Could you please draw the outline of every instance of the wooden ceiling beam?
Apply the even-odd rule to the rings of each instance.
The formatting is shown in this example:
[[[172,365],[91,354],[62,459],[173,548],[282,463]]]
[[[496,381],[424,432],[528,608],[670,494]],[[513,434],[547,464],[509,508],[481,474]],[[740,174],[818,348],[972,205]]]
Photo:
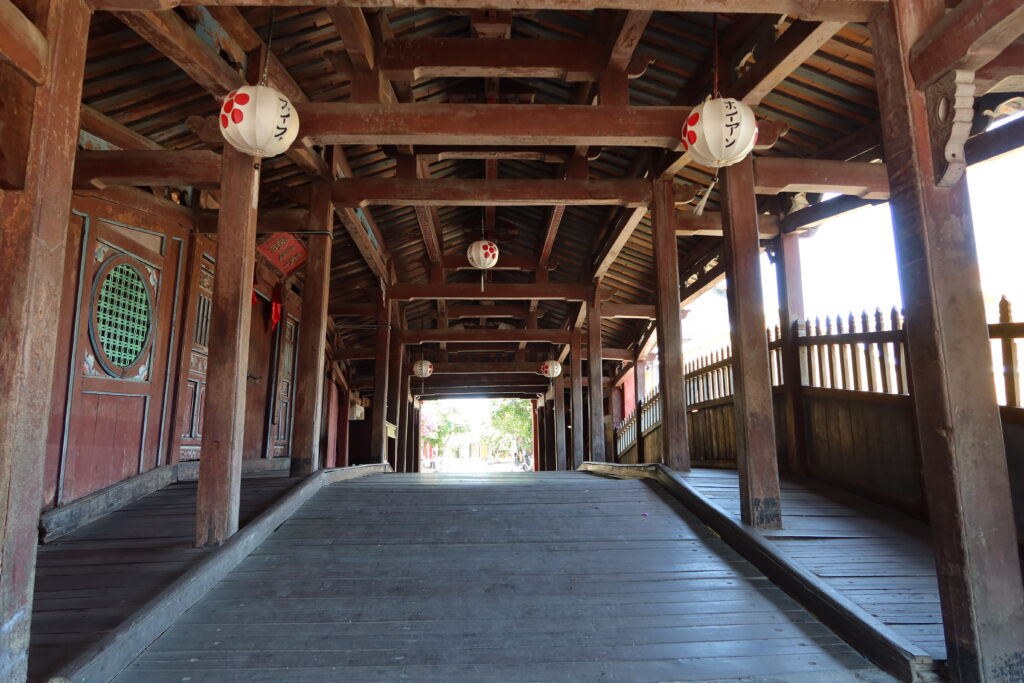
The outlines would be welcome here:
[[[457,304],[448,306],[447,311],[449,319],[458,319],[469,318],[473,319],[484,318],[507,318],[524,319],[529,315],[528,306],[507,304],[503,305]]]
[[[334,181],[332,199],[338,206],[361,207],[376,205],[449,206],[520,206],[561,204],[572,205],[619,205],[629,207],[646,206],[650,198],[650,184],[643,180],[625,179],[578,180],[539,179],[535,180],[481,179],[416,179],[363,177]]]
[[[257,234],[271,234],[281,232],[300,235],[308,231],[309,210],[305,209],[272,209],[259,211],[257,215]],[[201,211],[196,213],[195,227],[197,232],[203,234],[216,234],[218,211]]]
[[[546,342],[560,344],[569,342],[569,332],[561,329],[508,329],[504,330],[486,329],[448,329],[446,330],[405,330],[401,331],[403,343],[414,345],[425,343],[450,342],[492,343],[513,342]]]
[[[706,211],[698,217],[691,212],[676,212],[676,237],[714,236],[719,237],[723,235],[723,228],[722,215],[717,212],[710,212]],[[774,215],[759,214],[758,218],[760,239],[771,239],[777,236],[779,232],[779,221]]]
[[[1024,33],[1024,5],[1018,0],[963,0],[932,26],[911,48],[909,64],[917,88],[922,90],[933,84],[953,69],[976,71],[998,56]]]
[[[755,189],[758,194],[777,194],[781,192],[811,192],[816,193],[833,192],[858,196],[869,199],[889,199],[889,183],[885,164],[775,157],[762,157],[754,160],[755,176]]]
[[[92,187],[101,189],[109,185],[150,186],[156,185],[218,187],[221,179],[221,156],[208,150],[164,151],[166,150],[93,151],[82,150],[78,152],[75,163],[74,186],[78,190]]]
[[[448,38],[433,38],[393,39],[384,41],[379,51],[379,69],[385,79],[411,81],[424,78],[550,78],[573,82],[597,80],[606,67],[607,58],[603,47],[594,41],[575,39],[552,39]],[[628,75],[637,76],[642,72],[637,70]],[[624,70],[631,65],[627,59]]]
[[[846,23],[841,21],[827,21],[821,22],[795,21],[787,29],[726,92],[726,96],[736,98],[753,107],[758,105],[768,93],[788,77],[813,54],[833,37]]]
[[[371,317],[376,315],[378,308],[377,303],[339,302],[331,302],[328,308],[328,315],[334,317]]]
[[[615,319],[639,319],[652,320],[656,318],[655,306],[652,304],[633,304],[611,303],[602,303],[601,308],[601,312],[602,318]]]
[[[33,83],[38,85],[44,82],[48,61],[48,41],[41,31],[10,0],[0,0],[0,62],[8,63]]]
[[[689,107],[552,105],[415,103],[409,104],[301,103],[296,105],[304,133],[319,144],[393,144],[469,146],[616,146],[659,147],[673,149],[680,148],[680,131],[689,111]]]
[[[83,104],[81,108],[80,123],[80,129],[122,150],[142,149],[159,150],[165,149],[162,145],[140,134],[89,106]]]
[[[868,21],[884,0],[818,0],[812,3],[805,0],[594,0],[589,2],[578,0],[488,0],[486,7],[491,10],[508,11],[522,10],[527,11],[550,10],[575,11],[598,8],[621,10],[644,10],[674,12],[788,14],[804,19],[856,21]],[[96,10],[117,11],[165,10],[181,6],[210,4],[210,0],[92,0],[91,4]],[[392,8],[422,9],[424,0],[334,0],[329,7]],[[220,4],[256,6],[285,6],[300,7],[309,5],[309,0],[220,0]],[[462,10],[467,5],[466,0],[431,0],[430,6],[439,9]]]
[[[489,283],[482,292],[479,283],[452,283],[430,284],[397,283],[388,289],[388,298],[395,300],[432,300],[436,299],[477,301],[484,300],[556,300],[585,301],[589,286],[572,283],[521,284]]]
[[[488,270],[515,270],[519,271],[536,270],[540,267],[535,258],[502,252],[499,257],[498,264]],[[443,268],[451,270],[468,270],[476,268],[469,263],[468,257],[464,251],[454,254],[445,255],[443,259]]]
[[[639,207],[632,210],[624,219],[619,228],[605,244],[595,262],[593,273],[594,280],[603,278],[639,224],[647,213],[647,207]]]
[[[563,163],[572,157],[573,152],[572,148],[567,147],[563,149],[548,147],[525,147],[503,146],[475,147],[462,147],[427,145],[418,145],[415,150],[417,157],[422,160],[429,162],[434,162],[448,160],[513,160],[542,161],[548,163]]]
[[[474,375],[507,374],[519,374],[530,373],[537,374],[541,364],[540,362],[511,362],[493,362],[433,363],[433,375],[469,374]]]

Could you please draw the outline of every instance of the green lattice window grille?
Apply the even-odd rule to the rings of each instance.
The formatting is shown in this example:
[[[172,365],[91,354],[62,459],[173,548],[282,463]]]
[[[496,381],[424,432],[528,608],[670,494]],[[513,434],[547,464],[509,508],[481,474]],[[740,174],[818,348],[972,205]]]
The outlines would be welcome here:
[[[97,272],[94,288],[90,334],[101,367],[108,373],[117,377],[146,378],[146,361],[153,332],[153,294],[146,271],[131,256],[119,255],[106,261]]]

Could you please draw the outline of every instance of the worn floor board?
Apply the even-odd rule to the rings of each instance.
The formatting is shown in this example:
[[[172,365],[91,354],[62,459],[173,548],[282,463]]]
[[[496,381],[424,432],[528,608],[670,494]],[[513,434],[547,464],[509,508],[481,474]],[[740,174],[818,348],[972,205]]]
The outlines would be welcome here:
[[[720,680],[769,675],[788,681],[890,681],[657,488],[640,481],[612,481],[574,472],[482,476],[376,475],[321,490],[124,671],[116,681],[379,681]]]
[[[784,529],[762,532],[765,538],[777,544],[780,549],[843,593],[868,612],[923,649],[937,661],[946,657],[935,564],[929,529],[921,522],[828,485],[783,477],[781,484]],[[733,470],[695,469],[685,477],[689,483],[735,518],[739,519],[738,474]]]
[[[49,544],[38,547],[29,662],[30,681],[41,681],[105,635],[210,552],[191,547],[194,539],[195,482],[181,482],[157,491]],[[266,473],[242,478],[240,523],[247,524],[300,480]]]

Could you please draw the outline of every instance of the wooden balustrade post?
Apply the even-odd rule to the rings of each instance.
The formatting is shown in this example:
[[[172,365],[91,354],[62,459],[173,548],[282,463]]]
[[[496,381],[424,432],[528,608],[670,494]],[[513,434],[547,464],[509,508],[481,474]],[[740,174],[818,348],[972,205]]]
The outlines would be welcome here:
[[[0,97],[5,101],[4,127],[0,127],[0,165],[16,164],[15,173],[24,177],[21,191],[0,188],[0,259],[4,274],[0,288],[0,360],[3,371],[0,380],[0,602],[0,680],[24,681],[26,674],[36,555],[54,361],[58,342],[57,326],[64,269],[84,65],[91,10],[83,0],[36,1],[16,3],[47,38],[48,65],[43,83],[36,88],[9,64],[0,63]],[[8,148],[6,133],[20,130],[26,134],[27,150]],[[10,167],[4,166],[0,172],[7,180]]]
[[[577,328],[570,333],[570,352],[569,356],[570,364],[571,406],[572,442],[572,469],[578,468],[586,459],[585,455],[584,432],[583,428],[584,420],[584,406],[582,382],[582,333]]]
[[[1019,362],[1015,338],[1001,338],[1001,353],[1006,402],[1006,406],[1017,407],[1021,405],[1021,394],[1019,370]],[[1011,305],[1008,299],[1004,295],[999,302],[999,323],[1013,323]]]
[[[197,495],[196,542],[197,547],[223,544],[238,528],[238,520],[242,453],[244,438],[246,381],[256,240],[256,213],[259,184],[259,160],[237,151],[228,144],[223,151],[221,184],[222,198],[218,216],[218,249],[209,338],[218,341],[209,348],[207,389]]]
[[[635,393],[635,415],[636,433],[637,463],[643,463],[647,462],[645,458],[645,450],[641,433],[642,429],[640,420],[643,403],[646,392],[645,374],[647,363],[646,359],[637,358],[634,367]]]
[[[781,507],[772,397],[761,283],[758,222],[752,158],[748,158],[723,170],[723,221],[726,252],[727,294],[732,342],[732,382],[740,492],[741,518],[744,523],[759,528],[778,528],[782,526]]]
[[[781,350],[783,383],[782,387],[787,464],[791,472],[803,475],[807,473],[802,395],[804,376],[801,370],[800,349],[797,340],[797,326],[805,317],[802,284],[799,244],[799,238],[796,233],[780,234],[776,241],[775,260],[782,342]]]
[[[324,393],[325,343],[327,332],[332,237],[328,234],[314,234],[307,237],[307,257],[303,287],[302,312],[297,350],[295,391],[290,473],[294,477],[305,476],[319,468],[321,423],[323,412],[322,398]],[[333,206],[330,199],[330,183],[320,182],[313,185],[307,226],[311,230],[333,232]]]
[[[552,380],[553,392],[554,456],[553,470],[563,471],[567,468],[566,451],[566,433],[565,408],[564,374],[560,374]]]
[[[586,311],[588,334],[588,386],[590,450],[589,460],[597,462],[607,462],[604,426],[602,354],[603,350],[601,334],[601,308],[599,283],[595,280],[592,292],[588,298]]]
[[[378,305],[377,324],[375,339],[375,354],[374,387],[372,410],[371,439],[371,453],[372,461],[381,463],[388,462],[386,425],[387,414],[389,364],[389,354],[391,331],[391,301],[384,298]]]
[[[1024,595],[1002,431],[991,371],[992,361],[965,177],[946,187],[936,186],[936,165],[943,162],[933,157],[929,106],[923,93],[917,89],[909,67],[909,50],[930,26],[943,17],[946,9],[943,0],[895,0],[880,7],[871,24],[883,136],[900,281],[906,313],[905,327],[919,449],[933,535],[950,676],[953,681],[1017,681],[1024,666]]]
[[[658,181],[653,183],[653,205],[652,210],[654,254],[656,274],[656,320],[660,361],[659,380],[662,416],[661,424],[664,464],[677,471],[689,471],[690,465],[687,431],[680,307],[680,291],[677,238],[675,232],[675,210],[672,181]]]

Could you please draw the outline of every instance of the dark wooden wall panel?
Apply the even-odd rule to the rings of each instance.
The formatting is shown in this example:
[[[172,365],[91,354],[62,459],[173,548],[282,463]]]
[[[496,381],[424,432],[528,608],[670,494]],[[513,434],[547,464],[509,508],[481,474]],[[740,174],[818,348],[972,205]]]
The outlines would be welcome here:
[[[64,500],[68,502],[137,474],[140,453],[143,447],[144,427],[146,423],[146,396],[116,396],[100,394],[83,393],[75,400],[75,410],[71,423],[71,431],[76,437],[69,444],[65,474]]]

